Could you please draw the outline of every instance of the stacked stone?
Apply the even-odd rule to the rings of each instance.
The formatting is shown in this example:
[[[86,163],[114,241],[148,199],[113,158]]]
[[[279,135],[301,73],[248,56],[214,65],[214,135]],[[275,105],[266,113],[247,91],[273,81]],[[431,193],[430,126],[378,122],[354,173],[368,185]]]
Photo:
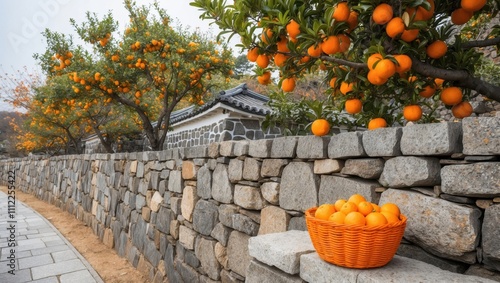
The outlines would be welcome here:
[[[424,261],[453,272],[497,276],[500,272],[500,236],[497,232],[500,221],[500,118],[467,118],[461,123],[444,123],[381,129],[374,131],[341,133],[330,137],[283,137],[274,139],[249,141],[227,141],[208,145],[154,152],[80,155],[40,158],[12,159],[1,162],[1,181],[6,184],[8,169],[16,169],[16,187],[68,211],[90,226],[105,244],[113,248],[140,270],[148,274],[153,282],[160,282],[167,277],[172,282],[241,282],[248,278],[248,272],[261,272],[266,266],[258,262],[252,267],[248,243],[254,236],[293,230],[306,230],[304,212],[308,208],[358,193],[370,201],[380,203],[395,202],[409,219],[404,240],[398,253]],[[270,257],[268,265],[278,266],[279,257]]]

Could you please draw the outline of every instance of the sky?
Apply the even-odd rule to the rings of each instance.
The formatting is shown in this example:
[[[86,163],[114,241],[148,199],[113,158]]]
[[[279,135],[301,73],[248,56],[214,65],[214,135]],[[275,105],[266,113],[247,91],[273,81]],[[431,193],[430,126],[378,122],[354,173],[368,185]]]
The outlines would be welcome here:
[[[118,21],[121,27],[128,23],[128,15],[121,0],[17,0],[13,1],[0,1],[0,73],[13,73],[18,70],[22,70],[25,66],[30,70],[36,70],[36,62],[33,58],[33,54],[45,52],[45,40],[41,34],[47,27],[51,30],[66,34],[73,34],[74,43],[78,43],[76,33],[70,23],[71,17],[78,23],[82,23],[85,19],[86,11],[94,12],[101,17],[111,11],[114,19]],[[209,21],[202,21],[198,16],[202,13],[197,8],[189,5],[190,0],[158,0],[160,6],[166,9],[169,15],[183,26],[193,30],[197,29],[217,35],[219,29],[214,25],[209,26]],[[7,111],[14,109],[9,105],[0,100],[0,111]],[[136,0],[137,5],[150,5],[155,0]],[[121,32],[125,28],[118,28]]]

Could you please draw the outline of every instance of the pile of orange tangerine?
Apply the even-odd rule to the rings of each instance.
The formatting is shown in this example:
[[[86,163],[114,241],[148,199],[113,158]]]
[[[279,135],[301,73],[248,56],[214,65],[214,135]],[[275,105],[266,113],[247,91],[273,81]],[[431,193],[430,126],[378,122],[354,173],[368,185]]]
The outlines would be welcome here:
[[[330,221],[337,224],[369,226],[378,226],[401,221],[400,220],[400,209],[395,203],[386,203],[380,206],[374,203],[369,202],[361,194],[355,194],[346,199],[340,199],[333,203],[328,203],[320,205],[316,210],[315,217],[319,219]]]

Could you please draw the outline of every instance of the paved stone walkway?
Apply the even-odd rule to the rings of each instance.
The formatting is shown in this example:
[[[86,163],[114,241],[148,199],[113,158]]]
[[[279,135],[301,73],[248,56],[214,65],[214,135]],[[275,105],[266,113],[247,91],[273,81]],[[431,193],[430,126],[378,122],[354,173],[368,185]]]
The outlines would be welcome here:
[[[15,207],[15,213],[12,213],[12,204],[5,193],[0,192],[0,282],[17,283],[25,282],[64,283],[82,283],[103,282],[97,273],[85,259],[60,233],[51,223],[38,213],[23,203],[16,200]],[[9,218],[14,215],[14,219]]]

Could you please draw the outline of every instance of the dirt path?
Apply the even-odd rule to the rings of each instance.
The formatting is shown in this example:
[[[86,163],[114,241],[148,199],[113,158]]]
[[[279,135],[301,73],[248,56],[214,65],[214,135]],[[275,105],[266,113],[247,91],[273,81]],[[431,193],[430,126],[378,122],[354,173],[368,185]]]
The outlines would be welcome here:
[[[16,190],[16,200],[21,201],[35,210],[49,220],[86,259],[106,283],[122,283],[127,282],[134,283],[149,282],[146,275],[135,269],[126,259],[119,257],[116,251],[105,246],[93,232],[91,228],[87,226],[78,220],[72,215],[52,205],[46,203],[29,194],[26,194],[19,190]],[[7,193],[7,188],[0,185],[0,190]]]

